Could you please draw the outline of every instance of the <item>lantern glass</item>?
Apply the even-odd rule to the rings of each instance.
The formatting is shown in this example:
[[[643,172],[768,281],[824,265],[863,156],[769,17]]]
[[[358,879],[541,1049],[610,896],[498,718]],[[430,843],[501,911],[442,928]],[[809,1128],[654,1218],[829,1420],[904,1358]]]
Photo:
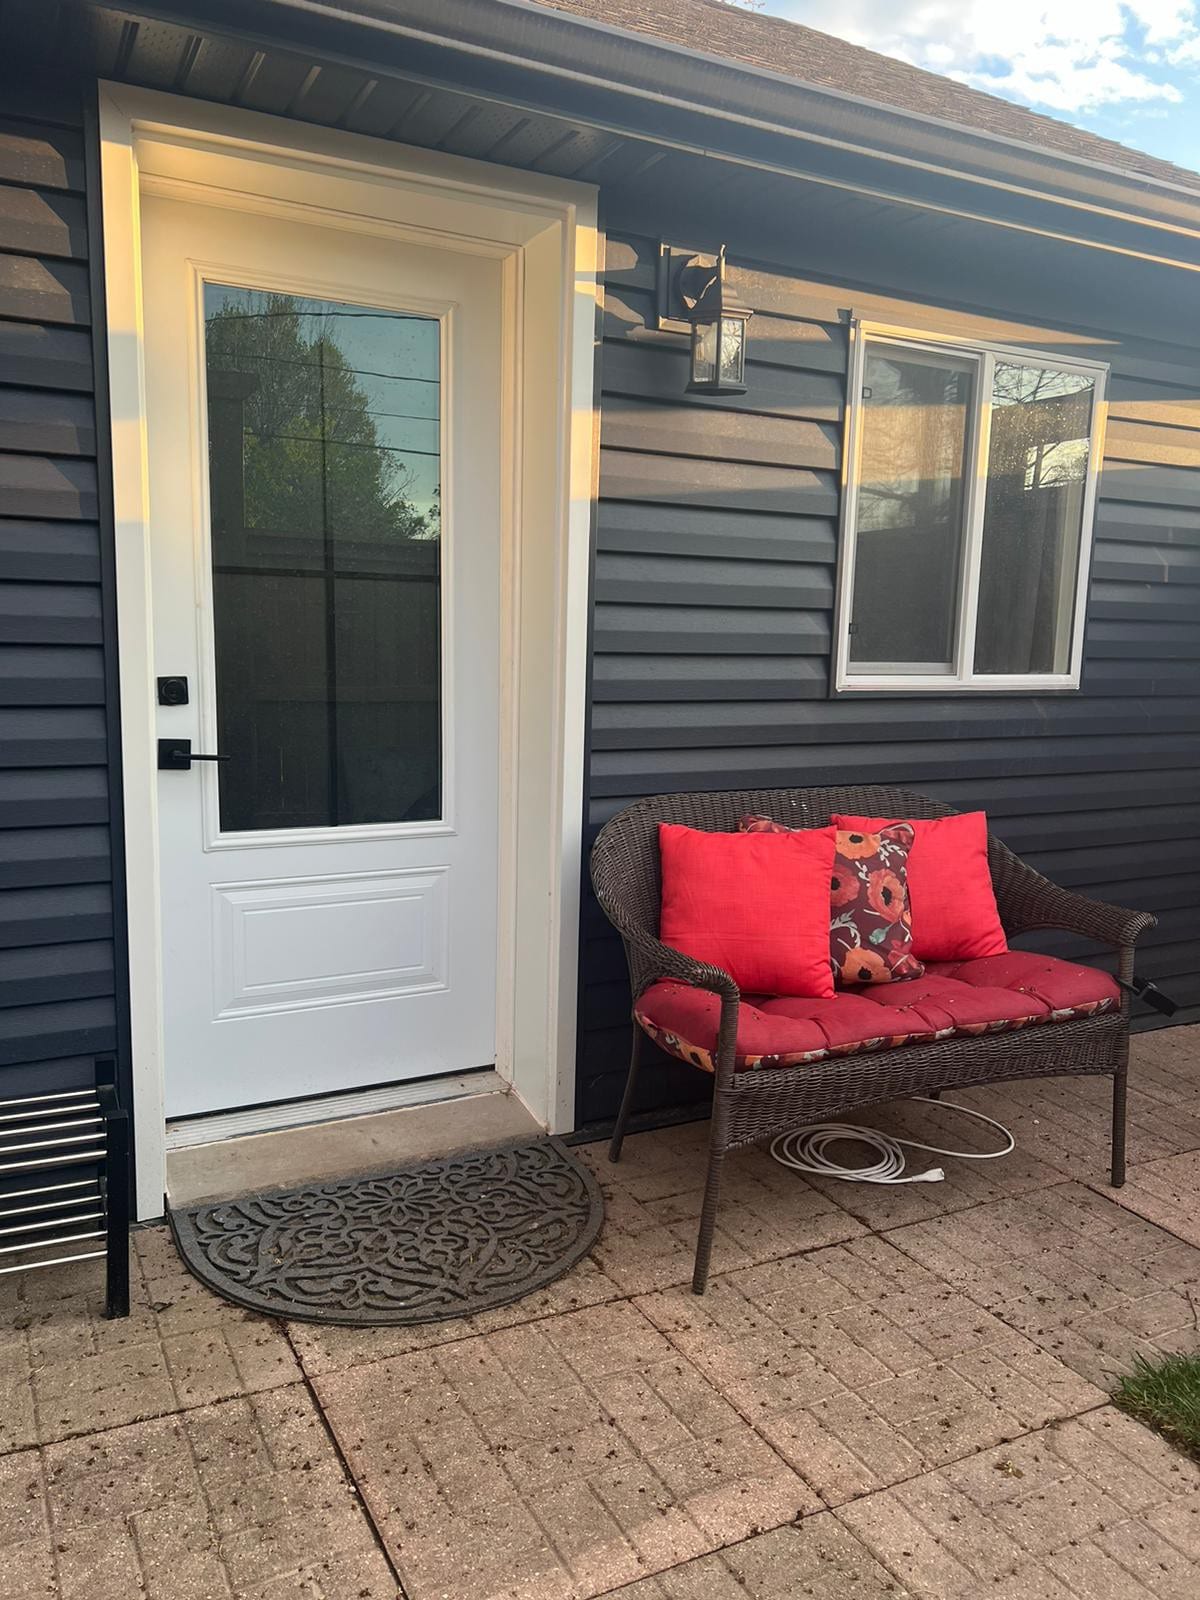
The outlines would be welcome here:
[[[744,363],[746,323],[744,317],[728,314],[721,317],[720,325],[719,373],[722,386],[742,386],[744,379]]]
[[[712,387],[716,384],[718,373],[719,321],[694,323],[692,339],[692,362],[691,381],[694,386]]]
[[[745,314],[725,312],[717,320],[694,323],[692,335],[691,389],[701,392],[739,391],[744,388],[745,335],[747,318]]]

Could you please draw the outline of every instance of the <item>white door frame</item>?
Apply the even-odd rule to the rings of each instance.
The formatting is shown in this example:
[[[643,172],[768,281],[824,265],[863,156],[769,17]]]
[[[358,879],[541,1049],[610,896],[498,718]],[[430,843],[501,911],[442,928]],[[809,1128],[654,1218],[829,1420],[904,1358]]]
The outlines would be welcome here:
[[[141,271],[140,197],[148,191],[496,257],[505,282],[504,381],[511,403],[506,421],[502,644],[503,651],[497,1047],[497,1070],[541,1124],[559,1133],[573,1124],[587,648],[589,543],[596,435],[593,376],[599,236],[593,187],[123,85],[104,84],[99,102],[113,472],[138,1212],[143,1218],[160,1215],[165,1182],[163,1026],[147,446]]]

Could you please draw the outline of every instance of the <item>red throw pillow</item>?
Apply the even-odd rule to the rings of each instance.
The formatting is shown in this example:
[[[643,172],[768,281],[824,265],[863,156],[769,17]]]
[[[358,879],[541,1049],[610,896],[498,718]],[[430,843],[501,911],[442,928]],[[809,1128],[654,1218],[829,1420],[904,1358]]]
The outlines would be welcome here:
[[[659,824],[662,881],[660,936],[663,942],[697,960],[713,964],[729,973],[744,993],[831,998],[834,992],[829,959],[829,891],[835,843],[834,828],[785,834],[710,833],[672,824]]]
[[[978,811],[932,819],[907,819],[915,835],[908,861],[908,886],[912,912],[914,953],[921,961],[966,960],[1004,954],[1008,947],[996,904],[987,856],[987,825],[985,813]],[[896,819],[835,815],[832,822],[839,828],[872,833]]]
[[[914,835],[910,824],[896,824],[873,833],[837,831],[831,886],[830,959],[836,984],[855,986],[903,980],[924,976],[924,965],[914,956],[907,878],[907,862]],[[798,832],[765,816],[745,816],[739,826],[746,832]]]

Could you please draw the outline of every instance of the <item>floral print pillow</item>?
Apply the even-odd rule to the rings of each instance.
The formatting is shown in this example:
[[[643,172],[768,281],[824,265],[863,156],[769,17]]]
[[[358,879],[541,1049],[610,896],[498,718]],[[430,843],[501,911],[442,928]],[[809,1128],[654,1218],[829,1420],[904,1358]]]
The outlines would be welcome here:
[[[835,982],[843,986],[857,986],[916,978],[924,974],[924,965],[913,955],[911,921],[907,883],[907,860],[915,836],[912,827],[898,822],[873,833],[838,830],[831,891],[830,951]],[[795,832],[767,817],[751,816],[741,818],[741,832]]]

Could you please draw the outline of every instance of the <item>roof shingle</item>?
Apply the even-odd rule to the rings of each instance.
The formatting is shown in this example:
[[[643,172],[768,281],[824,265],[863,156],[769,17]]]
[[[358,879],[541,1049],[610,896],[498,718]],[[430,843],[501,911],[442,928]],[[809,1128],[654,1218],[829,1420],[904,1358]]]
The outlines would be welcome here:
[[[816,87],[834,90],[906,112],[917,113],[1162,182],[1200,191],[1200,174],[952,80],[782,18],[760,14],[720,0],[534,0],[538,5],[591,22],[651,37],[733,63],[748,64]]]

